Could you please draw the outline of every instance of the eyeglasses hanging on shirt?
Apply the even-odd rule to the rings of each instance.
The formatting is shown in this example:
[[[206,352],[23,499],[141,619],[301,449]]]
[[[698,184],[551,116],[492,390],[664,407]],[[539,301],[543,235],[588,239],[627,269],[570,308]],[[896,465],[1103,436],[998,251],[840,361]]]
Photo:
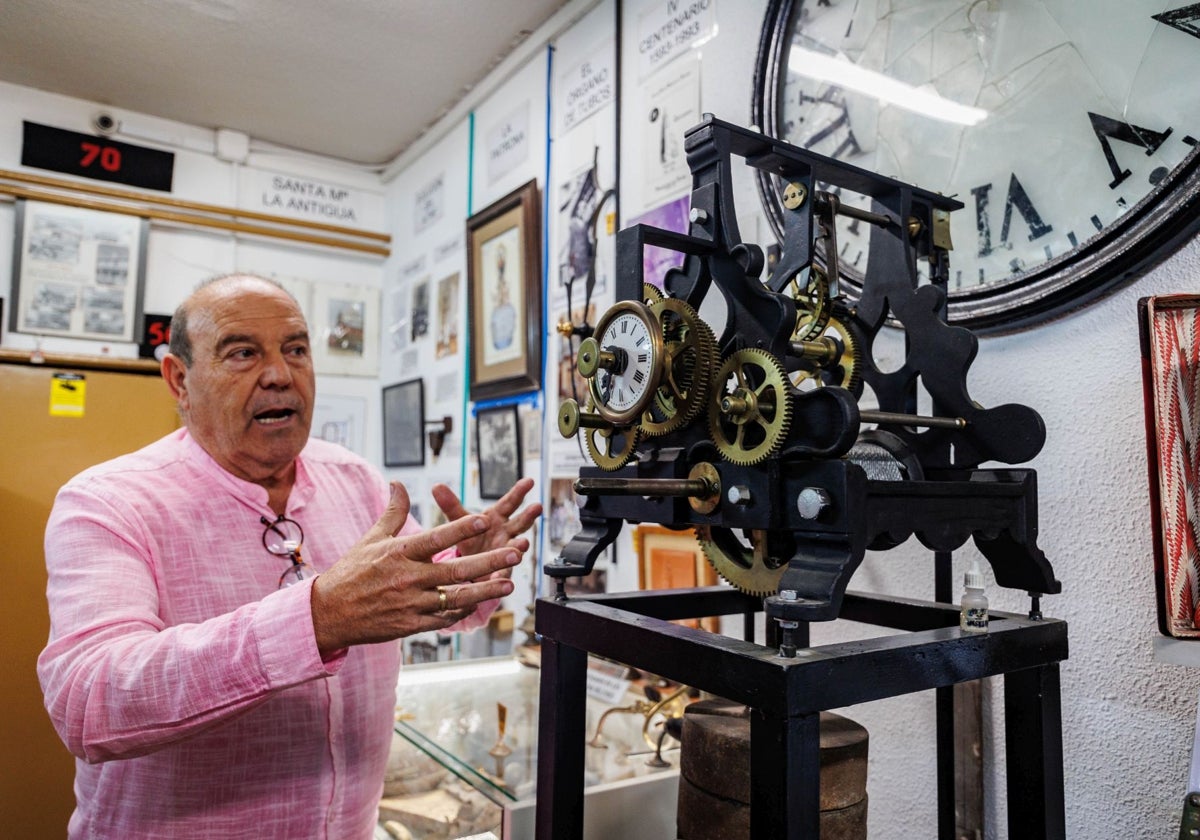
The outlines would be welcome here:
[[[265,527],[262,538],[263,545],[271,554],[289,559],[291,564],[282,574],[279,580],[279,588],[284,588],[316,576],[311,566],[304,562],[301,552],[303,540],[303,530],[297,522],[283,515],[279,515],[274,521],[260,515],[260,521]]]

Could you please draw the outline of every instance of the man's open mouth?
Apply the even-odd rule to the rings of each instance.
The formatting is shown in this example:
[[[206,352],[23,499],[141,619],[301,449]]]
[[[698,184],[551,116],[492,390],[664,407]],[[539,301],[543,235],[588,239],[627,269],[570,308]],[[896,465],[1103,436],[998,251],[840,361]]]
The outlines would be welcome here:
[[[268,409],[253,416],[256,422],[267,425],[284,422],[291,418],[297,412],[293,409],[285,408]]]

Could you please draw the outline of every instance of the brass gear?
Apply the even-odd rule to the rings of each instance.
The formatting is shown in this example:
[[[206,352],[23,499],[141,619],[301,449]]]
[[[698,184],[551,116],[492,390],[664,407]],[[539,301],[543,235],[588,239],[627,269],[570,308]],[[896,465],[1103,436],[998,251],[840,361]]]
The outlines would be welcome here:
[[[643,282],[643,300],[646,304],[651,305],[663,300],[665,296],[661,289],[649,282]]]
[[[777,452],[786,438],[790,423],[792,408],[790,396],[791,384],[785,369],[772,354],[757,348],[745,348],[734,353],[725,360],[715,377],[716,386],[709,399],[709,429],[711,438],[723,456],[730,462],[746,466],[759,463]]]
[[[764,597],[775,594],[794,547],[786,544],[792,538],[787,532],[745,531],[749,546],[730,529],[710,526],[696,526],[696,533],[702,552],[719,575],[737,589],[753,596]],[[776,545],[781,540],[785,542],[781,545]]]
[[[790,378],[794,385],[798,387],[807,380],[812,379],[817,386],[831,385],[841,387],[858,394],[862,382],[861,359],[861,352],[853,332],[842,321],[832,317],[822,335],[835,338],[841,345],[842,351],[836,364],[820,368],[795,370],[791,373]]]
[[[588,453],[597,466],[606,471],[614,471],[628,464],[634,458],[636,446],[640,438],[640,432],[637,426],[621,427],[606,425],[600,428],[581,427],[580,431],[583,435]],[[595,403],[589,398],[587,406],[587,413],[595,413]]]
[[[718,353],[714,333],[690,305],[680,299],[664,298],[650,307],[663,326],[664,347],[662,379],[652,404],[643,414],[641,428],[648,437],[664,435],[692,421],[708,398],[708,387]]]
[[[811,340],[823,333],[831,317],[832,305],[829,282],[826,272],[815,264],[809,267],[808,279],[803,289],[798,282],[799,273],[792,278],[789,286],[797,308],[796,323],[792,336],[792,341],[802,341]]]

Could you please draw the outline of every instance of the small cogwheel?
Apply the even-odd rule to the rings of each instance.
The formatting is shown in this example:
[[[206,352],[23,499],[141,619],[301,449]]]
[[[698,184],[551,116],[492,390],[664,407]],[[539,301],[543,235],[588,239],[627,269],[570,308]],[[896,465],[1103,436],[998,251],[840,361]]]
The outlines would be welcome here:
[[[836,362],[819,367],[805,368],[793,371],[790,376],[792,384],[801,389],[805,382],[811,380],[817,387],[828,385],[842,387],[858,395],[861,393],[862,376],[861,371],[861,352],[854,334],[847,325],[837,319],[831,318],[822,336],[828,338],[833,338],[838,344],[840,351]]]
[[[717,346],[712,330],[687,303],[677,299],[663,299],[650,307],[663,326],[664,349],[662,379],[653,403],[643,414],[641,429],[648,436],[664,435],[692,421],[707,401],[708,386],[717,356]]]
[[[614,471],[628,464],[634,458],[636,446],[640,438],[640,432],[636,426],[626,427],[617,427],[606,425],[600,428],[580,427],[588,453],[597,466],[606,471]],[[587,413],[595,413],[595,404],[590,398],[587,405]]]
[[[785,369],[772,354],[756,348],[747,348],[736,352],[726,359],[715,376],[715,387],[709,401],[709,429],[712,440],[726,459],[735,464],[748,465],[759,463],[777,452],[786,438],[790,424],[792,405],[790,397],[791,385]]]
[[[792,539],[790,533],[782,532],[769,536],[768,532],[756,530],[746,532],[748,539],[740,539],[732,529],[699,525],[695,530],[703,553],[718,574],[738,590],[757,597],[766,597],[776,593],[782,575],[795,547],[788,542]]]
[[[822,269],[813,263],[809,269],[807,281],[802,289],[799,283],[799,273],[790,281],[790,287],[797,311],[796,323],[792,336],[792,341],[801,341],[810,340],[822,334],[831,317],[832,305],[828,277]]]
[[[663,300],[665,296],[662,290],[658,287],[648,282],[643,282],[643,300],[646,304],[651,305]]]

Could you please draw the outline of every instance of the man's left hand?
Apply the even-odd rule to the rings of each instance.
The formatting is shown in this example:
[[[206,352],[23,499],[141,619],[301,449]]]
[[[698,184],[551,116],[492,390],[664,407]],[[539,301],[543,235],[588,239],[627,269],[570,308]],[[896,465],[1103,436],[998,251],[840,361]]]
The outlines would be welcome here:
[[[473,554],[510,545],[523,552],[528,543],[519,537],[542,515],[542,505],[538,503],[531,504],[517,512],[534,483],[532,478],[522,478],[496,503],[479,514],[486,519],[488,526],[485,532],[458,543],[459,554]],[[431,491],[433,498],[449,521],[454,521],[469,514],[454,492],[446,484],[436,484]],[[504,573],[511,573],[511,569],[505,569]]]

